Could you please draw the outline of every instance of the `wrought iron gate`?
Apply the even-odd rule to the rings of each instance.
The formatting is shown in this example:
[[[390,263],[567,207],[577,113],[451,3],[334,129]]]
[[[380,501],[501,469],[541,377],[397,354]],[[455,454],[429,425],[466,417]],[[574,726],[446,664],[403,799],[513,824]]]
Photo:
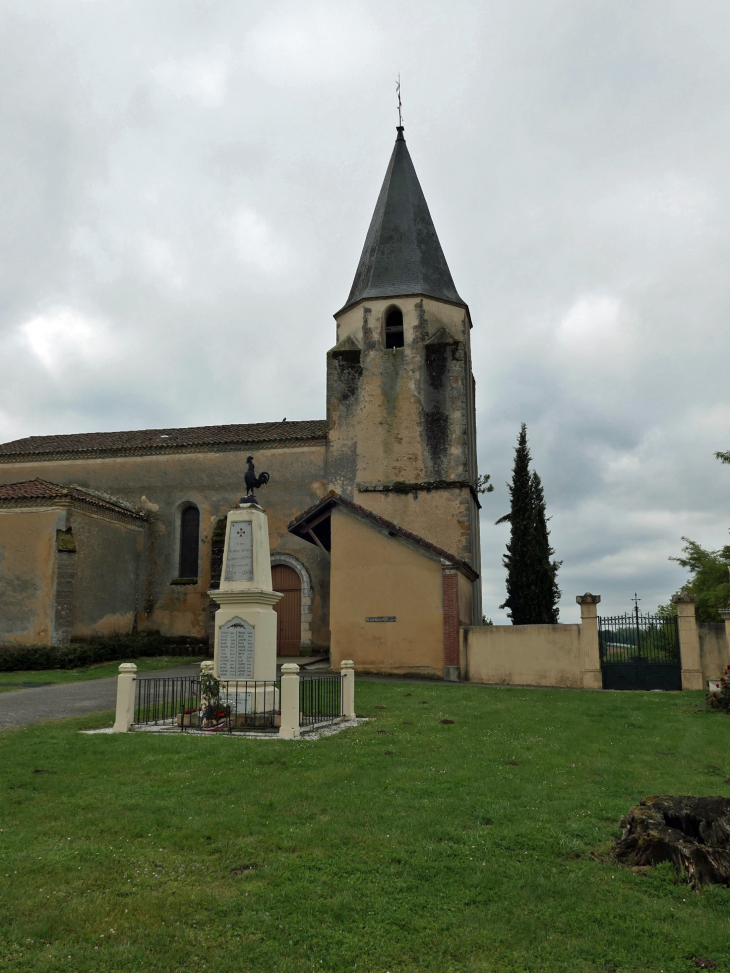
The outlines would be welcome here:
[[[598,619],[599,643],[603,688],[621,690],[681,690],[681,664],[677,617],[645,614],[640,612],[637,605],[633,611],[619,616]]]

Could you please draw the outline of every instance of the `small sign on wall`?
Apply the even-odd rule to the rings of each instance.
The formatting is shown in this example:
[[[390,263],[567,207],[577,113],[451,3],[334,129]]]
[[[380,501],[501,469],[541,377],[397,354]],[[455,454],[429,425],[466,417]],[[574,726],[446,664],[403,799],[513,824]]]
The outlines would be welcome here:
[[[396,616],[372,616],[370,617],[366,617],[366,622],[396,622]]]
[[[255,627],[241,618],[237,617],[228,621],[220,628],[218,664],[219,676],[220,680],[242,680],[254,678],[254,663]]]

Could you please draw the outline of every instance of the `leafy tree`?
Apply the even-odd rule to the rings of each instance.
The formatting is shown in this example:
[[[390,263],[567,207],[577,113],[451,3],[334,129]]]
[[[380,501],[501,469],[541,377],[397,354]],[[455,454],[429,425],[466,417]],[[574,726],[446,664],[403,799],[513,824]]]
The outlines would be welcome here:
[[[686,588],[689,593],[697,596],[696,609],[696,618],[702,622],[722,622],[718,609],[727,607],[730,602],[730,544],[716,551],[706,550],[687,537],[683,537],[683,556],[669,558],[690,571],[691,576]],[[658,613],[662,615],[676,614],[676,605],[659,606]]]
[[[506,608],[513,624],[557,623],[558,619],[558,603],[560,595],[556,577],[561,562],[551,560],[554,551],[550,545],[543,488],[539,476],[530,469],[530,455],[527,443],[526,425],[522,423],[515,454],[512,482],[508,486],[511,503],[510,513],[496,522],[510,522],[511,534],[503,560],[507,573],[507,599],[501,608]]]

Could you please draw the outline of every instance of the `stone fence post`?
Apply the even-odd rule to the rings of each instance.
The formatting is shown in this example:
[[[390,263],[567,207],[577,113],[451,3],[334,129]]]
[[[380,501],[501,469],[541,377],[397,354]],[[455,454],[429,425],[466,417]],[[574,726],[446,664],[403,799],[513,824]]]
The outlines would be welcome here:
[[[299,666],[294,663],[285,663],[282,667],[280,700],[281,706],[281,721],[279,732],[280,738],[295,739],[300,737],[300,687]]]
[[[354,663],[350,660],[342,660],[341,665],[342,689],[342,714],[347,719],[355,719],[355,689],[354,682],[355,678]]]
[[[128,732],[134,720],[135,685],[137,668],[134,663],[122,663],[119,667],[119,674],[117,684],[116,715],[113,729],[115,733],[124,733]]]
[[[671,601],[676,604],[677,610],[681,665],[682,690],[698,690],[703,688],[703,681],[700,650],[699,632],[695,614],[695,607],[696,597],[683,589],[671,597]]]
[[[603,684],[600,660],[598,629],[597,606],[601,600],[601,596],[587,593],[576,597],[576,602],[580,605],[581,615],[580,638],[582,678],[583,688],[590,689],[601,689]]]

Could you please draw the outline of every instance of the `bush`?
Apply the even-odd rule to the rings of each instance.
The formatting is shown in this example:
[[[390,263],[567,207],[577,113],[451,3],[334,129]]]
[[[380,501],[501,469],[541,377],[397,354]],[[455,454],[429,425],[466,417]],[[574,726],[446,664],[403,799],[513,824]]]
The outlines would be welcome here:
[[[95,664],[135,658],[165,656],[207,656],[209,652],[208,640],[182,636],[164,637],[157,633],[146,634],[97,636],[60,646],[0,644],[0,671],[15,671],[77,668]]]
[[[730,676],[730,664],[725,670],[720,681],[720,689],[706,694],[706,700],[709,706],[714,709],[726,712],[730,712],[730,686],[728,686],[728,679]]]
[[[705,550],[697,543],[684,536],[683,556],[669,558],[689,570],[691,574],[690,580],[685,586],[686,590],[697,597],[695,614],[698,622],[718,622],[723,621],[718,610],[726,607],[730,599],[730,585],[728,581],[728,570],[730,566],[730,544],[718,550]],[[660,606],[660,615],[671,611],[670,606]]]

